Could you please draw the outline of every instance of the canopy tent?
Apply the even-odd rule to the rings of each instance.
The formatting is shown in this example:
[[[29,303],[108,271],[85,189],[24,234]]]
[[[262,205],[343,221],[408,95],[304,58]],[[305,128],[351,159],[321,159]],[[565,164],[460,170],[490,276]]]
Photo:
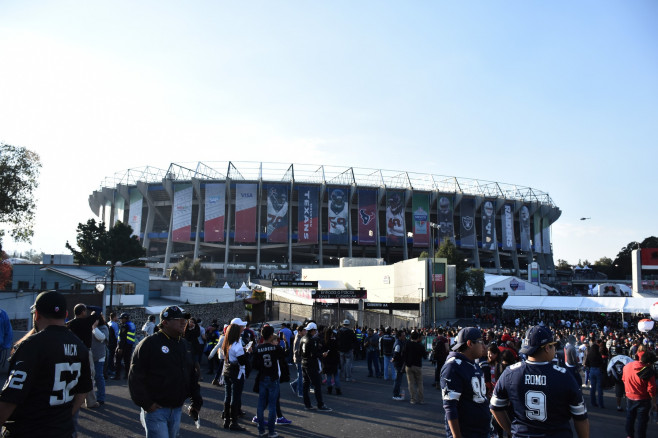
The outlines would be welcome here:
[[[556,310],[607,313],[636,313],[649,314],[651,305],[658,300],[653,298],[598,297],[572,297],[550,296],[543,297],[519,296],[509,296],[502,307],[505,310]]]
[[[512,296],[516,295],[529,296],[533,296],[548,295],[547,290],[539,286],[516,277],[485,274],[485,282],[484,293],[488,293],[492,296],[501,296],[505,294]]]

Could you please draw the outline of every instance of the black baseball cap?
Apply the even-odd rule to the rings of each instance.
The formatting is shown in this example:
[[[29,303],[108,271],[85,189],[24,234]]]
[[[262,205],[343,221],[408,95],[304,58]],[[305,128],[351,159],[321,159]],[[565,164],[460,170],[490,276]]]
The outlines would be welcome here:
[[[67,315],[67,305],[65,297],[61,293],[54,291],[46,291],[40,293],[37,297],[34,304],[31,307],[31,312],[37,311],[44,316],[59,319],[65,319]]]
[[[467,327],[460,330],[457,337],[456,344],[452,348],[453,351],[457,351],[465,344],[469,341],[476,341],[482,338],[482,334],[481,330],[475,327]]]
[[[537,325],[529,329],[526,334],[523,344],[523,346],[520,351],[522,353],[530,356],[534,354],[537,350],[543,346],[554,342],[553,334],[550,329],[546,328],[547,327]]]
[[[160,315],[161,320],[162,320],[185,319],[182,310],[177,306],[169,306],[162,310],[162,311]]]

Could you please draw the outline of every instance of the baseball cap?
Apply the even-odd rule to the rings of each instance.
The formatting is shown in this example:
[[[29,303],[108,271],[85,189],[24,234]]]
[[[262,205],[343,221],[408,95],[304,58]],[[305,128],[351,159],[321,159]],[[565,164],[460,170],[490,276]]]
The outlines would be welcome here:
[[[247,324],[247,322],[243,321],[241,318],[237,317],[231,320],[231,324],[235,324],[241,326],[246,326]]]
[[[33,314],[35,310],[37,311],[45,316],[60,319],[66,318],[67,314],[67,305],[65,297],[61,293],[54,291],[46,291],[40,293],[36,298],[34,304],[30,307]]]
[[[130,317],[130,315],[129,314],[124,312],[120,315],[120,319],[129,319]]]
[[[467,327],[460,330],[458,334],[456,344],[452,348],[453,351],[456,351],[468,341],[475,341],[482,338],[482,335],[480,329],[473,327]]]
[[[505,333],[504,335],[503,333],[501,340],[504,342],[511,341],[512,339],[512,338],[509,334]]]
[[[350,321],[349,319],[345,319],[342,324],[345,325],[350,325]]]
[[[308,331],[313,330],[317,330],[317,326],[313,321],[306,326],[306,330]]]
[[[182,310],[177,306],[169,306],[162,310],[162,311],[160,315],[160,319],[163,320],[167,320],[167,321],[175,319],[184,319],[184,316]]]
[[[522,353],[528,355],[532,355],[541,347],[547,344],[554,342],[554,338],[552,332],[548,328],[541,326],[534,326],[527,331],[523,342],[523,346],[520,351]]]

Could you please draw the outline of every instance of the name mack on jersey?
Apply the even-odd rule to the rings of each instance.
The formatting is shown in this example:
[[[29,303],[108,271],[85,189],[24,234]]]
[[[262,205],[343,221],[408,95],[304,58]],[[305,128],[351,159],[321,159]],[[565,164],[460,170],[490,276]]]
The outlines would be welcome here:
[[[64,354],[67,356],[77,356],[77,345],[75,344],[65,344],[63,345],[64,349]]]

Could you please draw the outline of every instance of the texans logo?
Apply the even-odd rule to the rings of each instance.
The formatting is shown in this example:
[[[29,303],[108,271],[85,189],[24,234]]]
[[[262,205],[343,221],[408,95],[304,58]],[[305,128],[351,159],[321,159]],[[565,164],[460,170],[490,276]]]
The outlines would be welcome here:
[[[359,212],[363,225],[368,225],[373,219],[374,221],[374,213],[372,212],[368,212],[364,209],[359,209]]]

